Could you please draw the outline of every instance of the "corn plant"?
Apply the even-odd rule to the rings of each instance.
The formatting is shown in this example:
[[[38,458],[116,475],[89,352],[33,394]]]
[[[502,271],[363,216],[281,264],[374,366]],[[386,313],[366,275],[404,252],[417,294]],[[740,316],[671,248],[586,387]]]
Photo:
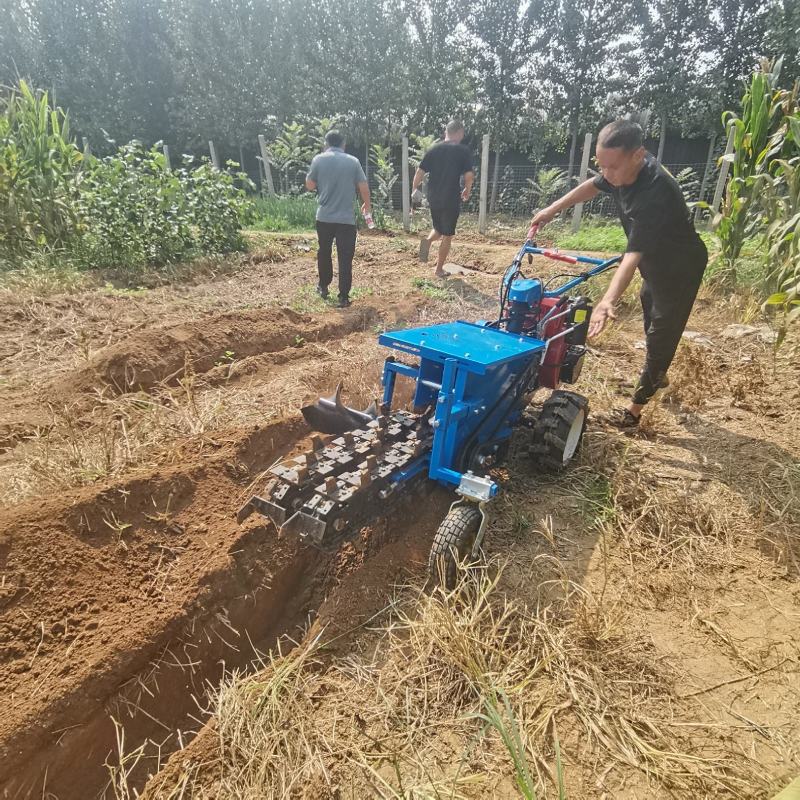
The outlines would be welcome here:
[[[61,109],[51,107],[47,92],[33,92],[23,80],[18,86],[0,101],[0,254],[10,258],[23,258],[43,249],[61,249],[75,235],[81,225],[75,204],[81,175],[78,169],[82,155],[71,141],[68,116]]]
[[[302,182],[299,178],[299,174],[304,170],[310,161],[313,153],[309,147],[307,134],[303,125],[298,122],[284,123],[282,132],[278,135],[269,148],[269,152],[272,163],[278,171],[280,176],[281,194],[287,194],[299,191]]]
[[[776,87],[782,63],[778,62],[763,62],[753,75],[743,97],[741,116],[729,110],[723,116],[723,124],[734,131],[734,151],[723,158],[730,162],[730,177],[721,211],[715,220],[724,266],[721,276],[725,282],[735,283],[737,261],[745,241],[758,227],[760,222],[755,205],[768,163],[771,138],[781,123],[781,91]]]
[[[792,143],[797,154],[793,157],[777,159],[773,162],[767,192],[768,197],[767,210],[769,221],[766,234],[770,262],[775,265],[772,275],[778,290],[767,299],[766,305],[782,309],[783,319],[779,329],[779,346],[785,336],[788,324],[800,321],[800,109],[795,108],[793,116],[787,118],[787,139]]]
[[[370,149],[370,157],[373,167],[373,174],[376,181],[376,190],[373,197],[373,206],[375,213],[375,220],[377,225],[382,228],[386,228],[386,218],[393,208],[392,194],[393,188],[398,179],[398,176],[391,159],[391,151],[389,147],[374,143]]]

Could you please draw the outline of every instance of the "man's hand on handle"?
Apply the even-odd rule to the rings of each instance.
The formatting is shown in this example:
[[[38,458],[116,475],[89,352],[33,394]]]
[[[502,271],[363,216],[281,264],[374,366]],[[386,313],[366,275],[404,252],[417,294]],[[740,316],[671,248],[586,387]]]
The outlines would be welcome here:
[[[540,227],[550,222],[554,219],[558,212],[551,209],[550,206],[535,213],[531,221],[531,227]]]
[[[531,225],[544,225],[550,222],[560,213],[580,202],[586,202],[590,200],[598,194],[600,190],[594,185],[593,179],[588,179],[577,186],[561,198],[557,200],[547,207],[537,212],[532,218]]]

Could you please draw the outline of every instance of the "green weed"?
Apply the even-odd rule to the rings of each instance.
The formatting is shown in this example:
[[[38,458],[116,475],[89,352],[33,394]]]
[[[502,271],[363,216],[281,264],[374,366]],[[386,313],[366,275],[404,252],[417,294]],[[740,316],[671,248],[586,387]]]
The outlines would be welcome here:
[[[254,217],[255,221],[252,226],[255,230],[271,231],[313,230],[315,226],[317,203],[316,198],[310,194],[294,196],[266,197],[254,200]]]
[[[448,301],[454,300],[456,296],[452,290],[445,285],[441,285],[435,282],[425,278],[414,278],[411,285],[422,292],[422,294],[430,299]]]

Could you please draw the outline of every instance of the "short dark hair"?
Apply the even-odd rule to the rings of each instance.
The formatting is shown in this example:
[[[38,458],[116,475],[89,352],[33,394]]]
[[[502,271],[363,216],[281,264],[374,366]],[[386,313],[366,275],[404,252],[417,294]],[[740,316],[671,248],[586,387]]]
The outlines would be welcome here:
[[[599,133],[597,145],[607,148],[618,148],[630,152],[634,151],[642,147],[644,143],[644,136],[642,128],[638,123],[625,119],[620,119],[606,125]]]
[[[446,126],[446,132],[451,135],[460,132],[464,130],[464,125],[462,121],[454,118],[449,120]]]
[[[337,130],[329,130],[325,137],[326,146],[338,148],[343,146],[344,142],[344,136]]]

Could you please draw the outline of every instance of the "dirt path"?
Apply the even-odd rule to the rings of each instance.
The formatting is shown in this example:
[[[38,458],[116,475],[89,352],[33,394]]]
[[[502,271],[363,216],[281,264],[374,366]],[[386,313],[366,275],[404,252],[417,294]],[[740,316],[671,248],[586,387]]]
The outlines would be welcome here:
[[[285,635],[297,640],[324,629],[337,642],[324,655],[327,666],[375,656],[376,636],[360,627],[388,604],[395,584],[419,578],[433,531],[447,507],[445,492],[421,499],[388,523],[379,523],[334,556],[300,549],[255,518],[237,527],[234,513],[257,475],[306,435],[295,409],[343,378],[354,404],[376,395],[382,355],[374,340],[383,328],[492,314],[497,281],[514,248],[468,241],[453,249],[453,262],[477,267],[438,286],[411,257],[413,243],[404,238],[360,239],[356,304],[345,312],[328,307],[313,295],[314,263],[304,240],[287,240],[278,263],[254,253],[224,275],[127,294],[107,289],[46,298],[14,297],[0,317],[1,416],[0,493],[6,507],[0,516],[0,687],[6,710],[0,723],[0,786],[9,798],[111,796],[108,767],[121,744],[132,787],[141,785],[206,722],[212,694],[225,670],[244,669]],[[547,594],[548,580],[565,576],[596,598],[622,650],[636,651],[654,686],[640,702],[672,742],[707,756],[710,765],[673,785],[619,761],[563,714],[564,754],[572,797],[760,797],[799,767],[798,623],[800,619],[800,471],[794,446],[800,414],[800,374],[790,356],[771,361],[770,348],[753,336],[727,340],[719,331],[740,320],[745,308],[706,299],[689,325],[711,342],[683,346],[667,400],[651,410],[639,438],[620,437],[593,423],[579,467],[562,480],[541,482],[524,460],[524,435],[499,476],[505,485],[492,517],[488,551],[510,561],[502,580],[507,595],[535,607]],[[640,323],[633,307],[618,328],[599,342],[581,383],[598,411],[616,403],[617,382],[634,374]],[[210,727],[150,786],[150,797],[167,797],[187,760],[215,751],[215,731]],[[601,641],[583,656],[616,668]],[[501,778],[468,796],[507,796]]]

